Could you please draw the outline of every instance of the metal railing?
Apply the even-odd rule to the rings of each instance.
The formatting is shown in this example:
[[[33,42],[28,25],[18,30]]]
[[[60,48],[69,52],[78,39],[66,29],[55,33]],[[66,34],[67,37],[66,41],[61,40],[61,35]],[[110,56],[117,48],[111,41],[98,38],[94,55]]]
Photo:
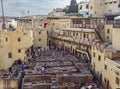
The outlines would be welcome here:
[[[113,26],[113,28],[120,28],[120,20],[118,21],[114,21]]]
[[[94,29],[104,29],[104,25],[100,24],[99,25],[93,24],[74,24],[72,25],[71,26],[71,27],[76,28],[81,28]]]
[[[106,20],[106,24],[113,24],[114,22],[114,20]]]

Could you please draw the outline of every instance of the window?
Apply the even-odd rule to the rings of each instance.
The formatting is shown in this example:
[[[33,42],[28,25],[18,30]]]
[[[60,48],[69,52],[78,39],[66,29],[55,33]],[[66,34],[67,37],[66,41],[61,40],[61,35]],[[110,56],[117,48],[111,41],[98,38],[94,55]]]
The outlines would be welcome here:
[[[120,78],[116,77],[116,84],[120,85],[119,84],[120,80],[118,79]]]
[[[112,2],[109,2],[109,4],[112,4]]]
[[[114,1],[115,5],[117,2],[118,1]]]
[[[108,35],[107,38],[108,39],[109,39]]]
[[[12,58],[12,53],[8,53],[8,58]]]
[[[96,11],[95,14],[97,13]]]
[[[41,34],[41,32],[38,33]]]
[[[92,6],[89,8],[92,9]]]
[[[84,33],[83,35],[84,39],[86,36]]]
[[[38,40],[41,41],[41,39]]]
[[[86,9],[90,8],[89,7],[89,6],[90,5],[86,4]]]
[[[76,33],[76,36],[78,36],[78,33]]]
[[[91,18],[93,15],[94,14],[90,14]]]
[[[18,38],[18,42],[22,41],[21,40],[21,38]]]
[[[104,69],[107,70],[107,65],[104,65]]]
[[[104,80],[105,84],[107,80],[106,79],[105,77]]]
[[[110,29],[107,29],[107,33],[110,33]]]
[[[7,43],[8,39],[7,36],[5,40],[6,40]]]
[[[107,5],[107,3],[104,4]]]
[[[82,6],[80,6],[80,11],[82,8]]]
[[[99,54],[98,59],[100,62],[101,60],[101,56]]]
[[[93,57],[95,57],[95,53],[93,53]]]
[[[21,49],[18,49],[18,53],[21,53]]]

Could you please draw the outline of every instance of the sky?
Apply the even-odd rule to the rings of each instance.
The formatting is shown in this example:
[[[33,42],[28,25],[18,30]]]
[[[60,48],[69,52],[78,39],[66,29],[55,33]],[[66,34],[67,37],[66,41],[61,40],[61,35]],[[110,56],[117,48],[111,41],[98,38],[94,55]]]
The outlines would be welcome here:
[[[5,16],[19,16],[28,15],[27,12],[28,11],[29,11],[29,15],[40,15],[38,14],[42,15],[46,15],[50,12],[55,8],[64,8],[65,6],[70,4],[70,0],[3,0],[4,6],[4,10]],[[75,0],[78,2],[83,1],[81,0]],[[1,17],[2,14],[0,9],[0,11],[1,16],[0,14]],[[1,3],[0,5],[1,7]]]

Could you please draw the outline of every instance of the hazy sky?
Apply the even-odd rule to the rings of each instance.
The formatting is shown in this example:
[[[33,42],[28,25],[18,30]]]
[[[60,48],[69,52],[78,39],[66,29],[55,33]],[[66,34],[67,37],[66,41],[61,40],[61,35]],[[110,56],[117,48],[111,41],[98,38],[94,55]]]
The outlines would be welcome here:
[[[5,13],[6,16],[22,16],[23,14],[27,15],[27,11],[29,10],[30,15],[37,14],[47,14],[51,11],[52,11],[53,8],[61,8],[65,7],[65,6],[70,4],[70,0],[3,0]],[[77,0],[77,2],[84,1],[82,0]],[[1,13],[1,7],[0,9],[0,15]]]

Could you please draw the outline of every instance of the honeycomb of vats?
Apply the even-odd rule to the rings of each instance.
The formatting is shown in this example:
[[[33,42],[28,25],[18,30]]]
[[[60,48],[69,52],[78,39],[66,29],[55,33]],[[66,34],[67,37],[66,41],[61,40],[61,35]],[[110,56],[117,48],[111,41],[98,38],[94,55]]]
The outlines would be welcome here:
[[[47,52],[42,53],[45,55],[40,54],[42,55],[41,56],[37,58],[33,61],[29,63],[31,69],[26,70],[29,71],[29,70],[33,71],[32,74],[30,74],[27,72],[26,71],[27,75],[24,76],[23,82],[23,88],[21,89],[80,89],[81,84],[84,83],[89,83],[93,82],[93,78],[88,69],[86,63],[80,63],[77,58],[72,56],[73,55],[69,55],[63,56],[65,57],[55,53],[59,53],[57,51],[53,52],[50,52],[48,55]],[[43,67],[45,68],[45,71],[42,75],[41,70],[42,66]],[[53,53],[55,54],[53,57]],[[55,77],[55,78],[53,77],[54,75]]]

